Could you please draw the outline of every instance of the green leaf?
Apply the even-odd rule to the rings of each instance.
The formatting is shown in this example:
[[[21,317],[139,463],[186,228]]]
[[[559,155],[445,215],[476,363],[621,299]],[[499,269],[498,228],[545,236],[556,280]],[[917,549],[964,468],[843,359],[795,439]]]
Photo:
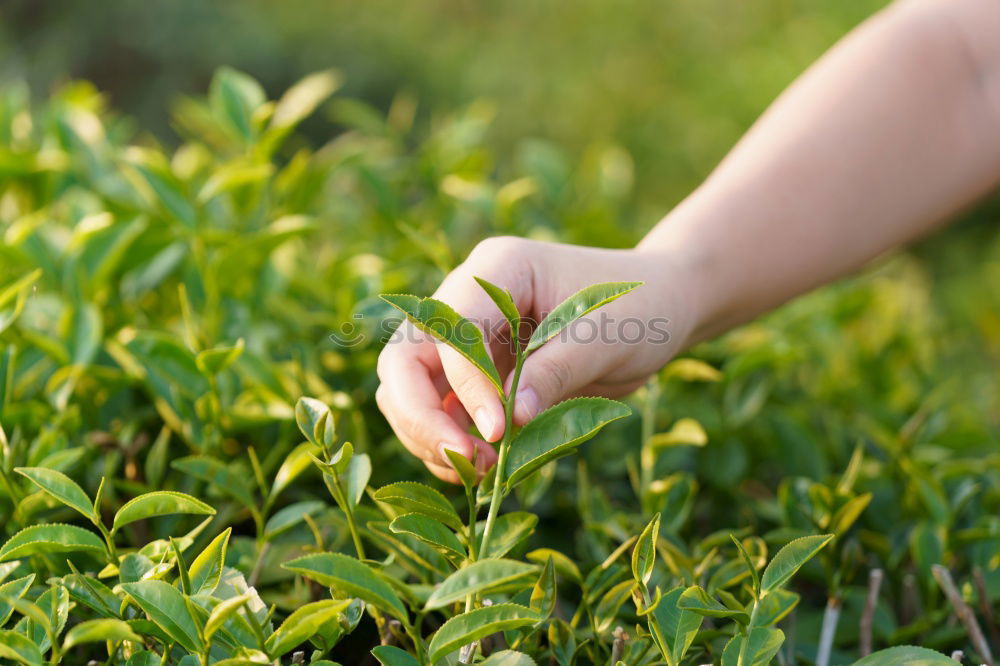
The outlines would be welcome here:
[[[728,608],[709,596],[705,590],[698,586],[691,586],[682,593],[677,605],[681,610],[688,610],[702,616],[726,619],[730,618],[744,625],[749,624],[749,616],[745,611]]]
[[[431,662],[436,662],[462,646],[496,632],[510,630],[532,625],[544,619],[537,613],[526,607],[510,603],[505,603],[477,609],[450,619],[433,635],[428,646],[429,654]]]
[[[854,666],[954,666],[956,662],[943,654],[926,648],[914,646],[898,646],[875,652],[855,662]]]
[[[507,588],[512,584],[521,583],[523,588],[531,584],[529,578],[539,571],[536,566],[513,560],[499,559],[484,559],[472,563],[453,573],[438,586],[426,601],[425,609],[430,610],[444,607],[453,602],[464,599],[468,594],[479,593],[486,594],[499,588]]]
[[[640,535],[633,550],[631,562],[633,577],[644,586],[648,583],[652,575],[657,553],[656,548],[656,543],[659,536],[660,514],[657,513]]]
[[[503,651],[495,653],[479,664],[479,666],[537,666],[537,663],[530,657],[523,653],[511,650],[503,650]]]
[[[87,530],[71,525],[53,523],[28,527],[14,534],[0,549],[0,561],[4,561],[42,553],[48,554],[63,552],[88,551],[98,553],[105,553],[105,543],[95,534]]]
[[[655,434],[648,440],[648,445],[655,449],[677,446],[705,446],[708,442],[707,434],[699,422],[690,418],[683,418],[676,421],[668,432]]]
[[[13,470],[27,478],[45,492],[59,501],[76,510],[91,520],[97,520],[94,512],[92,502],[84,490],[75,482],[64,474],[55,470],[38,467],[18,467]]]
[[[472,492],[478,480],[478,474],[472,462],[458,452],[448,449],[444,449],[445,454],[458,475],[467,494]]]
[[[619,402],[602,398],[587,397],[567,400],[544,411],[523,427],[513,440],[506,464],[506,484],[508,491],[549,462],[571,454],[574,448],[592,437],[607,424],[631,414],[630,408]]]
[[[139,520],[162,515],[179,514],[214,515],[216,510],[201,501],[187,494],[171,491],[156,491],[135,497],[120,508],[116,514],[113,521],[112,533],[116,532],[123,526]]]
[[[211,594],[219,583],[225,563],[227,547],[232,528],[228,528],[218,536],[197,556],[190,566],[189,573],[192,594]]]
[[[453,532],[439,522],[422,515],[412,513],[397,517],[391,522],[389,527],[392,532],[409,534],[422,541],[443,554],[454,562],[461,562],[467,555],[463,546]]]
[[[327,503],[317,500],[307,500],[289,505],[274,513],[265,525],[264,534],[265,540],[270,541],[281,534],[303,521],[306,515],[312,516],[321,512],[327,508]]]
[[[8,601],[12,599],[20,599],[29,589],[35,578],[33,573],[6,583],[0,586],[0,626],[3,626],[10,617],[13,612],[14,608],[13,604]]]
[[[757,569],[757,567],[749,553],[747,552],[742,543],[735,535],[730,534],[730,538],[736,546],[744,563],[749,571],[752,578],[754,594],[759,596],[761,587],[760,575]]]
[[[84,621],[70,629],[66,634],[63,643],[63,651],[68,650],[77,645],[89,643],[109,641],[116,643],[123,641],[130,641],[139,645],[143,644],[142,638],[138,636],[126,622],[116,619],[104,618]]]
[[[350,600],[330,599],[307,604],[295,610],[266,640],[265,649],[272,659],[276,659],[320,631],[325,624],[335,621],[336,616],[346,609],[351,604]]]
[[[105,617],[116,618],[122,601],[104,583],[94,578],[78,573],[74,573],[62,577],[62,585],[66,588],[73,599]]]
[[[415,296],[402,294],[384,294],[379,297],[405,314],[408,320],[421,330],[453,348],[481,371],[493,384],[501,395],[503,395],[503,383],[485,347],[482,331],[473,323],[460,315],[447,304],[432,298],[419,298]]]
[[[314,580],[337,591],[345,596],[356,597],[386,612],[403,621],[407,621],[407,611],[402,602],[386,581],[375,571],[365,564],[351,557],[337,553],[319,553],[302,557],[283,564],[283,568]]]
[[[486,552],[480,554],[480,558],[498,558],[503,557],[532,534],[538,522],[538,517],[532,513],[521,511],[516,511],[503,514],[496,518],[490,544]],[[482,533],[485,527],[485,521],[479,521],[476,526],[477,539],[481,540]]]
[[[681,609],[678,605],[684,591],[683,587],[677,586],[664,595],[649,616],[649,626],[655,642],[665,660],[672,666],[680,664],[690,646],[693,642],[703,621],[702,616],[692,611]]]
[[[208,376],[214,376],[224,371],[241,355],[244,348],[244,342],[242,338],[239,338],[234,346],[221,346],[199,352],[195,358],[196,364],[200,370]]]
[[[335,433],[335,421],[329,408],[326,404],[316,399],[308,397],[302,397],[297,401],[295,409],[296,422],[300,430],[309,442],[322,447],[326,441],[334,441]],[[331,432],[327,433],[328,428]]]
[[[476,281],[498,307],[501,313],[505,318],[509,324],[512,337],[517,338],[519,331],[520,314],[509,291],[491,283],[484,279],[479,277],[474,277]]]
[[[831,532],[838,536],[843,535],[858,519],[870,503],[872,497],[872,493],[866,493],[852,498],[838,509],[831,520],[830,527]]]
[[[833,535],[817,535],[815,536],[801,537],[790,542],[780,549],[766,568],[761,579],[761,594],[765,595],[772,590],[778,588],[788,581],[797,571],[804,564],[821,550],[828,543],[833,539]]]
[[[285,458],[277,472],[273,481],[268,499],[272,503],[282,491],[286,488],[303,472],[311,466],[311,456],[319,453],[317,445],[310,442],[305,442],[293,449]]]
[[[334,70],[327,70],[311,74],[299,81],[286,91],[278,101],[270,122],[271,128],[286,129],[293,127],[310,114],[341,85],[341,76]]]
[[[629,292],[644,283],[641,282],[607,282],[593,285],[585,288],[574,294],[555,307],[542,321],[533,333],[525,350],[530,353],[558,334],[576,320]]]
[[[196,621],[181,592],[166,582],[155,580],[144,580],[136,582],[120,584],[121,589],[146,613],[148,617],[170,637],[190,652],[200,652],[203,648]]]
[[[253,130],[251,119],[255,111],[267,100],[263,90],[258,82],[246,74],[228,67],[221,67],[216,72],[210,85],[209,99],[213,110],[220,119],[227,121],[241,138],[250,140]]]
[[[208,618],[205,623],[204,632],[206,640],[210,641],[212,636],[221,628],[222,628],[233,614],[237,612],[252,600],[251,594],[243,594],[226,599],[217,604],[210,613]]]
[[[758,616],[756,622],[757,626],[768,626],[776,624],[786,617],[796,606],[800,599],[799,595],[788,590],[778,589],[772,591],[758,603]]]
[[[373,494],[374,499],[394,506],[407,513],[416,513],[427,516],[450,527],[458,532],[464,529],[464,524],[452,505],[442,493],[428,486],[415,482],[404,481],[391,484],[378,489]]]
[[[525,556],[526,559],[535,563],[544,564],[550,559],[554,561],[555,568],[559,575],[578,583],[582,583],[583,579],[578,567],[574,561],[564,554],[558,551],[547,548],[541,548],[528,552]]]
[[[15,631],[0,630],[0,657],[31,666],[40,666],[43,661],[43,656],[37,645],[25,636]]]
[[[547,618],[552,614],[555,608],[557,599],[557,590],[554,560],[550,556],[544,566],[535,585],[532,589],[529,604],[530,608]]]
[[[151,192],[156,198],[151,203],[159,203],[168,218],[179,220],[187,229],[195,229],[197,225],[197,213],[163,155],[156,150],[131,146],[126,150],[125,155],[129,165],[138,173],[147,189],[141,188],[145,192]]]
[[[344,475],[345,493],[352,508],[357,506],[363,497],[372,473],[372,467],[371,458],[366,454],[362,453],[353,455],[348,463]]]
[[[372,655],[377,659],[382,666],[418,666],[419,663],[417,659],[400,648],[393,646],[378,646],[371,650]]]
[[[594,617],[598,632],[602,633],[610,629],[617,617],[620,609],[631,596],[637,585],[636,581],[629,579],[620,582],[612,587],[601,598],[594,611]]]
[[[784,641],[784,635],[782,631],[776,628],[754,627],[750,633],[746,656],[745,666],[767,666],[777,653]],[[737,666],[738,658],[745,637],[741,634],[737,634],[727,643],[722,656],[722,666]]]

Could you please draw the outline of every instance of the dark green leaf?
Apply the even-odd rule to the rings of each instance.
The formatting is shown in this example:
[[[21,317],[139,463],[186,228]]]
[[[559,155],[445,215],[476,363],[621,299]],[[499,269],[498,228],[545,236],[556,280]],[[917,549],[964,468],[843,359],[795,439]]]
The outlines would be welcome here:
[[[214,515],[215,511],[212,507],[189,495],[183,493],[171,491],[155,491],[134,498],[121,507],[115,515],[112,529],[113,533],[125,525],[140,520],[161,515],[180,514]]]
[[[197,652],[203,649],[196,622],[181,592],[165,582],[156,580],[144,580],[131,583],[122,583],[121,587],[147,615],[147,616],[169,636],[187,650]]]
[[[375,571],[365,564],[355,559],[339,553],[318,553],[293,560],[282,565],[285,569],[312,579],[341,593],[345,596],[356,597],[401,620],[406,620],[407,614],[405,606],[387,582]]]
[[[439,522],[419,514],[406,514],[393,520],[389,529],[394,533],[404,533],[409,534],[422,541],[455,562],[461,562],[467,555],[463,546],[453,532]]]
[[[662,597],[649,617],[649,626],[655,642],[665,660],[672,666],[680,664],[698,632],[703,621],[702,616],[692,611],[682,609],[677,607],[685,588],[678,586]]]
[[[532,513],[521,511],[516,511],[503,514],[496,518],[489,547],[485,553],[480,553],[480,558],[496,558],[503,557],[532,534],[538,522],[538,517]],[[479,521],[476,526],[477,539],[481,540],[482,533],[485,527],[485,521]]]
[[[544,411],[527,424],[515,437],[507,460],[505,477],[508,491],[548,462],[572,454],[573,448],[591,438],[606,424],[629,415],[632,410],[622,403],[602,398],[589,397],[566,400]]]
[[[523,588],[531,584],[530,578],[539,571],[536,566],[513,560],[497,559],[485,559],[474,562],[452,574],[437,587],[426,602],[425,608],[430,610],[444,607],[453,602],[464,599],[470,594],[478,593],[486,594],[499,588],[508,588],[513,584],[519,584]]]
[[[876,652],[855,662],[854,666],[954,666],[956,662],[945,655],[930,649],[914,646],[898,646]]]
[[[761,627],[753,627],[750,633],[748,646],[745,653],[746,657],[745,666],[765,666],[771,663],[784,641],[784,634],[780,629]],[[737,634],[727,644],[722,657],[722,666],[737,666],[739,656],[745,637],[741,634]]]
[[[476,281],[480,286],[495,303],[509,324],[512,337],[517,338],[519,331],[520,314],[509,291],[491,283],[484,279],[479,277],[474,277]]]
[[[464,530],[464,524],[452,505],[442,493],[428,486],[415,482],[404,482],[392,483],[379,489],[374,492],[373,497],[377,500],[394,506],[407,513],[418,513],[438,521],[457,531]]]
[[[382,666],[418,666],[419,663],[417,659],[400,648],[393,646],[378,646],[371,650],[372,655],[377,659]]]
[[[50,469],[39,467],[20,467],[13,470],[27,478],[44,491],[56,499],[79,512],[88,518],[95,519],[92,502],[83,489],[75,482],[63,473]]]
[[[682,593],[677,604],[679,609],[691,611],[705,617],[724,618],[730,618],[744,625],[749,622],[749,616],[745,611],[728,608],[712,598],[700,586],[691,586]]]

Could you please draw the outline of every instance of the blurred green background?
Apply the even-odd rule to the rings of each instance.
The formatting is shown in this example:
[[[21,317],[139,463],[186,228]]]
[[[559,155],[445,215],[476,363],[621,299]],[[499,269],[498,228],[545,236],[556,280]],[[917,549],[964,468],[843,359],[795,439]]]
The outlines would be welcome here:
[[[170,110],[178,94],[202,94],[217,66],[229,65],[255,76],[273,96],[309,72],[334,66],[345,74],[344,95],[360,97],[385,110],[399,90],[415,94],[423,114],[451,111],[479,98],[491,101],[497,111],[491,139],[503,160],[527,137],[549,139],[581,157],[588,148],[608,143],[620,144],[633,158],[637,192],[631,224],[645,229],[696,185],[774,97],[819,55],[853,26],[884,5],[886,1],[768,0],[750,3],[715,0],[633,1],[580,0],[569,4],[526,0],[495,2],[432,0],[426,2],[298,0],[294,2],[176,0],[171,2],[104,2],[9,0],[0,6],[0,68],[5,79],[27,79],[36,95],[43,95],[56,83],[71,78],[87,78],[109,95],[113,107],[137,118],[140,127],[170,141]],[[331,126],[316,119],[306,128],[323,140]]]

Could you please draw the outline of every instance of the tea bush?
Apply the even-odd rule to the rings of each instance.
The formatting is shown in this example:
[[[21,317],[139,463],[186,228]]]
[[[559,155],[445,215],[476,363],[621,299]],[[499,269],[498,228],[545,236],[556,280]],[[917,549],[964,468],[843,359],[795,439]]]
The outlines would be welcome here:
[[[16,86],[0,93],[0,215],[4,236],[0,269],[0,518],[0,658],[20,663],[207,664],[305,663],[680,664],[846,663],[882,646],[862,664],[952,663],[941,653],[959,649],[988,664],[999,647],[994,612],[1000,589],[1000,460],[995,453],[997,393],[988,364],[964,365],[970,339],[996,350],[997,322],[965,302],[1000,305],[986,286],[997,264],[986,262],[953,284],[952,319],[935,312],[922,265],[901,257],[866,277],[827,289],[670,364],[626,405],[586,398],[558,405],[500,443],[501,463],[480,482],[464,458],[451,459],[464,485],[435,488],[392,438],[373,405],[375,356],[397,308],[420,325],[433,315],[463,325],[448,305],[399,293],[426,293],[479,239],[497,232],[593,241],[613,236],[623,210],[616,150],[576,166],[555,147],[532,142],[518,168],[495,161],[483,142],[490,114],[481,104],[416,127],[414,99],[400,95],[385,115],[355,100],[331,98],[340,83],[335,72],[313,74],[272,102],[252,78],[226,68],[215,75],[206,99],[181,99],[174,108],[179,145],[168,148],[113,113],[92,85],[72,82],[39,106]],[[325,103],[339,123],[331,141],[315,149],[296,134],[296,125]],[[581,312],[627,294],[630,284],[597,285],[573,297]],[[431,327],[493,377],[480,342],[457,340]],[[482,283],[517,330],[518,314],[501,289]],[[547,342],[541,333],[519,355]]]

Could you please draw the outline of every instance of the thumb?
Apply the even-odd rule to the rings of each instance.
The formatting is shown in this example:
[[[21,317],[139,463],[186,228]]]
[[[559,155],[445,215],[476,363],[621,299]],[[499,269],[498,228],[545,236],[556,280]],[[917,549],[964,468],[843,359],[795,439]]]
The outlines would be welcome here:
[[[586,345],[568,340],[552,340],[530,356],[524,363],[515,400],[514,421],[516,425],[524,425],[542,411],[566,398],[574,395],[597,379],[603,372],[603,362],[609,355],[594,348],[601,346],[592,344]]]

